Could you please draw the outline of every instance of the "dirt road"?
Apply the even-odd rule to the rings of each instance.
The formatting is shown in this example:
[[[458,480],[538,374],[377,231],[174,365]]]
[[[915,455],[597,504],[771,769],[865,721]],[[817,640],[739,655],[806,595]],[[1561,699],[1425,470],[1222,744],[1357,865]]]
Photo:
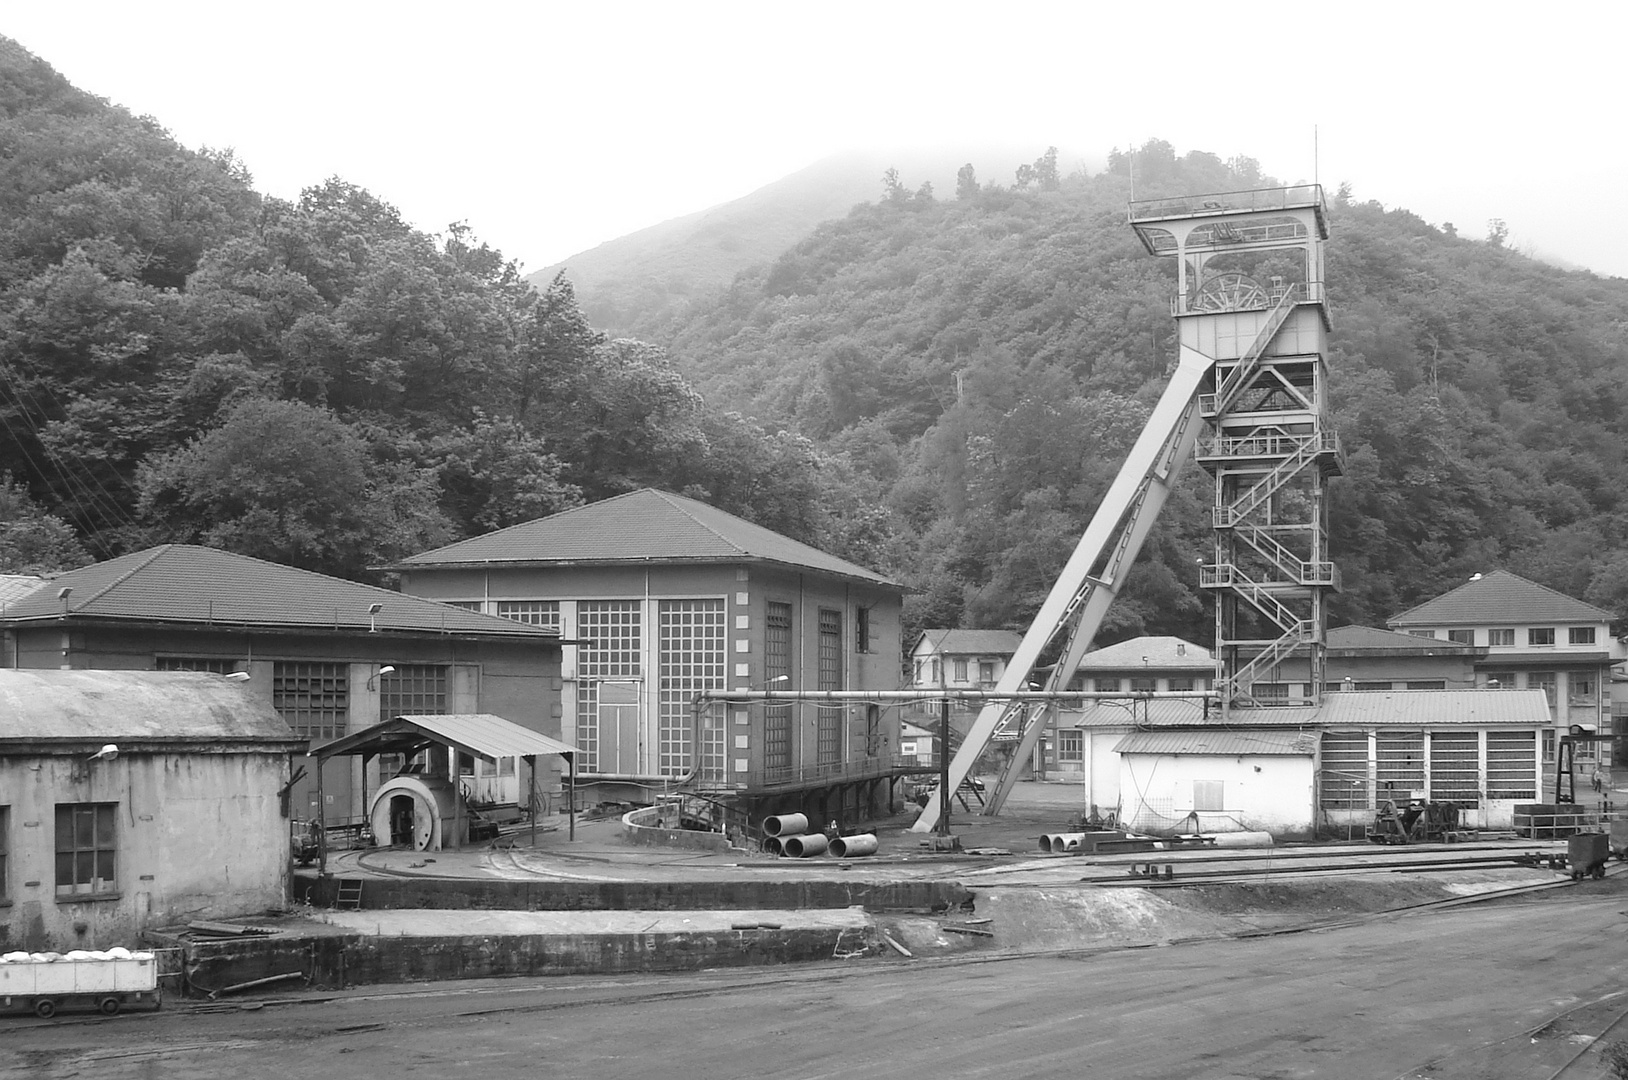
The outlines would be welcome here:
[[[408,1076],[753,1078],[884,1077],[888,1080],[964,1077],[1241,1078],[1548,1077],[1628,1008],[1628,948],[1623,890],[1603,882],[1597,891],[1567,890],[1531,902],[1469,907],[1315,933],[1064,956],[981,956],[924,962],[872,959],[808,967],[741,970],[662,978],[528,980],[357,992],[338,998],[208,1013],[181,1004],[151,1016],[0,1019],[0,1075],[23,1078],[391,1078]],[[1561,1075],[1561,1080],[1604,1076],[1594,1050]],[[1612,1034],[1628,1041],[1628,1021]]]

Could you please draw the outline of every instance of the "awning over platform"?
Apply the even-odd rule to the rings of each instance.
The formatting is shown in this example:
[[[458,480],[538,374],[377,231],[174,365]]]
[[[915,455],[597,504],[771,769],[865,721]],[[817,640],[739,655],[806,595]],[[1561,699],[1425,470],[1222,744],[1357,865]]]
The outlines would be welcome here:
[[[321,760],[334,756],[391,753],[413,754],[431,744],[444,745],[487,760],[509,757],[527,758],[542,755],[575,755],[577,748],[492,714],[443,714],[400,716],[313,748],[311,754]]]

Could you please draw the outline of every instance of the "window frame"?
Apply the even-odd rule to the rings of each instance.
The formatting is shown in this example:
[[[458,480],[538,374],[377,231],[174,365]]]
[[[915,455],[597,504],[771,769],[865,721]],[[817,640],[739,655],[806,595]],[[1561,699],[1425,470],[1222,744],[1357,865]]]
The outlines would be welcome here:
[[[858,606],[855,610],[855,652],[861,654],[869,654],[872,650],[870,616],[870,607]]]
[[[118,878],[119,844],[118,802],[71,802],[56,804],[54,816],[54,895],[57,902],[116,899],[122,895]],[[91,838],[88,846],[80,845],[79,820],[87,810],[91,819]],[[90,856],[90,872],[84,881],[79,880],[85,855]],[[64,856],[68,857],[69,881],[64,882]],[[104,883],[102,889],[91,888],[98,879]],[[64,847],[64,831],[69,845]],[[64,815],[69,826],[64,830]]]
[[[10,806],[0,804],[0,907],[10,905],[9,879],[10,859]]]
[[[1556,642],[1556,628],[1552,626],[1546,627],[1527,627],[1526,632],[1527,647],[1553,647]]]
[[[1475,644],[1474,637],[1475,633],[1473,629],[1457,628],[1447,630],[1447,640],[1452,643],[1472,646]]]
[[[1580,645],[1595,645],[1597,641],[1597,628],[1593,626],[1574,626],[1568,628],[1568,644],[1573,646]]]
[[[1510,627],[1492,628],[1488,629],[1489,641],[1489,647],[1514,647],[1514,641],[1515,629]]]

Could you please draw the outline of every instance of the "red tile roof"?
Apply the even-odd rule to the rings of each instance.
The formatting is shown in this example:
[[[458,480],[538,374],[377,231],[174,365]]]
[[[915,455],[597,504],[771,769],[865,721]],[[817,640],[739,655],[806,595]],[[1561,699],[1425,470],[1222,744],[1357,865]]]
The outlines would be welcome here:
[[[62,617],[295,629],[339,629],[388,632],[422,632],[525,638],[557,637],[557,632],[455,608],[441,603],[207,547],[173,544],[150,548],[58,575],[47,585],[8,605],[0,625]],[[376,603],[381,608],[375,617],[367,609]],[[58,598],[63,588],[72,589],[67,598]]]
[[[1613,614],[1502,569],[1478,577],[1450,591],[1389,619],[1387,624],[1394,627],[1525,625],[1549,623],[1599,623],[1612,621]]]
[[[656,489],[646,488],[411,556],[389,568],[405,571],[497,564],[519,565],[714,562],[766,562],[825,572],[830,575],[903,589],[886,577],[698,501]]]

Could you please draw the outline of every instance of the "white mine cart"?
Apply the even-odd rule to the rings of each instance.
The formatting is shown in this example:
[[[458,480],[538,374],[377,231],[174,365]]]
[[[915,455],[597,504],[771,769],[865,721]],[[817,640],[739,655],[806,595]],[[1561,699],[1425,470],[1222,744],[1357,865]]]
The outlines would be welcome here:
[[[53,1017],[60,1007],[77,1006],[95,1009],[108,1016],[118,1013],[126,1004],[147,1003],[157,1009],[161,1004],[156,957],[150,952],[131,953],[121,948],[102,952],[76,952],[68,954],[12,953],[0,958],[0,1007],[28,1009],[40,1017]]]

